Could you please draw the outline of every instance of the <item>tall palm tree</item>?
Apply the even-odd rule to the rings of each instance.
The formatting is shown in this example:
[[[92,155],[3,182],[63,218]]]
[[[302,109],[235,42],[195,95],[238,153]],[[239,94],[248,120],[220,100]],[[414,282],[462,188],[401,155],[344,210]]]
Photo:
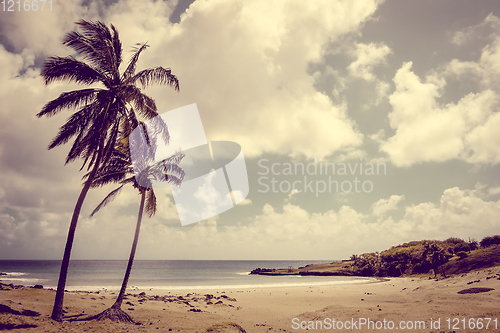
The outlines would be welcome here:
[[[111,307],[96,315],[85,320],[95,320],[109,319],[124,322],[134,322],[130,316],[121,309],[132,267],[138,242],[144,207],[150,218],[155,214],[157,205],[152,180],[159,182],[163,181],[180,186],[185,174],[184,170],[178,165],[185,155],[180,152],[158,162],[154,163],[157,144],[156,136],[159,132],[152,130],[159,123],[150,122],[149,134],[144,123],[140,123],[134,133],[139,135],[127,136],[129,130],[125,129],[125,137],[120,145],[113,153],[109,165],[93,180],[92,187],[98,187],[113,182],[122,183],[119,187],[109,193],[105,198],[94,210],[91,214],[92,216],[114,199],[126,184],[132,184],[134,188],[138,189],[141,198],[135,233],[126,271],[119,294],[115,302]]]
[[[83,33],[75,31],[67,33],[62,44],[72,48],[83,59],[79,60],[71,56],[63,57],[51,57],[46,60],[40,73],[46,85],[59,80],[78,83],[89,86],[89,88],[62,93],[59,97],[47,103],[37,115],[37,117],[52,116],[65,109],[77,110],[69,118],[49,145],[49,150],[66,143],[72,138],[76,137],[66,159],[66,164],[78,158],[84,159],[81,171],[85,166],[89,172],[76,203],[70,224],[62,262],[54,305],[51,318],[57,321],[62,321],[62,312],[64,292],[72,247],[78,219],[84,200],[99,169],[105,168],[109,161],[119,134],[120,124],[128,119],[141,117],[147,120],[158,115],[155,101],[143,93],[136,85],[140,83],[144,89],[152,83],[167,84],[179,91],[179,82],[169,69],[158,67],[142,70],[136,74],[136,65],[140,55],[149,45],[145,44],[139,45],[135,50],[124,72],[120,74],[119,67],[122,61],[122,48],[117,29],[111,24],[111,30],[103,23],[82,20],[76,23]],[[168,134],[165,125],[162,133],[166,140]]]

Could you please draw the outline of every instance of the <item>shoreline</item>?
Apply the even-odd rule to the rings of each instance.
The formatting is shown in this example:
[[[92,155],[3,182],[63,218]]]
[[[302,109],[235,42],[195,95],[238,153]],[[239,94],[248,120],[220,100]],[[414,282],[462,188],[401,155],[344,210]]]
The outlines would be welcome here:
[[[350,276],[305,276],[295,275],[293,276],[283,276],[285,280],[279,281],[279,278],[270,278],[264,283],[260,283],[249,281],[248,283],[232,284],[196,285],[155,285],[141,286],[132,284],[127,287],[128,292],[153,290],[159,292],[174,290],[176,291],[193,290],[208,290],[231,289],[277,288],[319,286],[372,283],[384,278],[376,277]],[[43,279],[3,279],[0,276],[0,284],[8,285],[12,284],[20,286],[31,287],[36,284],[43,285],[44,289],[48,290],[57,288],[57,286],[45,285]],[[100,291],[119,291],[121,286],[119,283],[115,285],[98,285],[88,286],[82,285],[66,286],[66,290],[71,291],[87,291],[91,292]],[[32,283],[26,283],[26,280],[28,280]],[[333,280],[331,278],[339,278]]]
[[[427,328],[413,331],[418,332],[442,331],[449,332],[454,331],[444,326],[447,318],[496,318],[500,324],[500,267],[494,267],[444,279],[400,278],[374,279],[369,283],[358,283],[317,286],[276,287],[248,289],[193,290],[189,288],[167,292],[147,291],[143,294],[133,291],[128,293],[121,308],[142,325],[135,325],[102,321],[68,321],[69,317],[78,318],[99,313],[112,305],[118,293],[107,292],[91,293],[84,291],[66,292],[64,305],[66,320],[62,323],[51,321],[50,316],[55,290],[25,288],[0,290],[0,304],[7,306],[20,313],[24,310],[35,311],[41,314],[35,317],[0,313],[0,323],[12,325],[36,325],[38,331],[53,332],[64,331],[84,332],[166,332],[206,332],[209,326],[226,322],[236,323],[248,332],[301,332],[306,329],[293,328],[294,321],[306,325],[322,325],[333,319],[344,322],[369,318],[373,321],[424,321]],[[457,292],[471,288],[484,288],[487,292],[463,294]],[[431,319],[435,321],[440,317],[441,329],[430,329]],[[498,332],[500,328],[491,327],[480,332]],[[327,332],[331,329],[308,329],[314,332]],[[374,331],[364,328],[360,331]],[[474,330],[460,330],[466,332]]]
[[[365,284],[376,283],[395,278],[365,277],[352,277],[354,280],[323,281],[296,283],[276,283],[241,285],[205,285],[183,286],[179,285],[175,286],[131,286],[127,287],[127,293],[142,292],[167,292],[169,291],[182,292],[194,290],[219,290],[226,289],[230,290],[241,289],[293,288],[308,287],[337,286],[356,284]],[[119,292],[121,286],[118,285],[114,286],[67,286],[66,290],[70,292]],[[17,287],[33,288],[34,284],[22,284],[4,283],[0,278],[0,285],[8,286],[13,285]],[[43,286],[43,289],[48,290],[56,290],[56,286]]]

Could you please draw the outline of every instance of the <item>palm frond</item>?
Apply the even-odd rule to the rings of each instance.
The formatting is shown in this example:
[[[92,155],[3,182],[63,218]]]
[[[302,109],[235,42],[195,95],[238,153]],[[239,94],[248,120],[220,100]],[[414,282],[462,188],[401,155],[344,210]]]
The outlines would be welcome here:
[[[113,33],[112,39],[113,41],[113,47],[116,65],[117,64],[119,68],[120,63],[121,65],[122,59],[122,46],[121,42],[119,38],[119,34],[116,28],[111,24],[111,29]]]
[[[113,150],[112,155],[109,161],[105,166],[100,168],[92,184],[92,187],[97,187],[105,185],[109,183],[114,182],[128,183],[131,181],[124,179],[128,176],[133,175],[134,171],[130,163],[129,155],[120,151],[119,149]],[[89,173],[87,173],[83,179],[85,179],[88,177]]]
[[[106,165],[110,158],[112,153],[114,152],[118,143],[117,140],[120,133],[120,128],[122,121],[123,123],[122,117],[118,115],[119,106],[115,108],[112,104],[111,111],[111,115],[110,113],[111,118],[117,118],[120,120],[111,125],[105,138],[104,149],[102,163],[104,165]]]
[[[148,181],[150,164],[156,153],[156,140],[154,136],[150,136],[148,132],[147,127],[144,122],[139,122],[139,126],[133,131],[129,137],[129,151],[131,160],[136,176],[138,182],[141,186],[149,188],[149,179]]]
[[[106,25],[99,21],[95,22],[83,20],[79,20],[81,21],[75,23],[82,29],[82,33],[75,31],[68,33],[63,40],[63,44],[74,49],[77,53],[81,55],[85,61],[89,63],[92,67],[97,69],[107,79],[102,81],[108,88],[119,84],[120,79],[119,68],[121,61],[121,55],[122,49],[117,30],[111,25],[112,33]]]
[[[132,106],[129,110],[128,108],[125,109],[123,121],[121,125],[121,135],[122,139],[127,139],[128,141],[128,138],[134,129],[138,126],[139,126],[139,121],[136,116],[136,114]]]
[[[74,141],[72,146],[65,160],[65,165],[77,158],[80,155],[84,155],[83,150],[85,150],[84,144],[82,143],[83,139],[87,133],[87,129],[83,130],[78,135]],[[85,164],[88,160],[89,156],[87,154],[85,157],[85,161],[80,170],[80,171],[84,168]]]
[[[96,46],[105,46],[103,45],[93,45],[92,41],[80,33],[76,31],[72,31],[65,36],[63,40],[63,45],[70,47],[73,49],[86,60],[89,60],[96,65],[98,65],[98,59],[102,56],[101,52],[101,48],[96,48]]]
[[[101,135],[100,135],[104,120],[102,114],[96,114],[88,124],[88,127],[81,131],[78,136],[75,140],[71,149],[67,156],[65,164],[71,162],[80,157],[85,159],[85,161],[88,161],[88,157],[92,156],[89,164],[90,167],[95,159],[99,142]],[[94,109],[98,108],[98,105],[93,105]]]
[[[49,84],[56,80],[66,80],[77,83],[88,85],[99,82],[105,82],[106,78],[98,71],[87,64],[76,59],[70,56],[64,57],[53,56],[55,57],[50,57],[45,61],[40,74],[43,78],[45,84]]]
[[[178,164],[170,163],[161,163],[160,166],[161,174],[163,177],[162,181],[167,181],[169,184],[173,184],[179,186],[181,185],[185,174],[184,170]]]
[[[104,147],[103,158],[101,164],[102,164],[100,168],[105,168],[110,159],[113,152],[115,148],[116,142],[119,132],[119,127],[120,123],[116,122],[109,132],[107,142]]]
[[[135,47],[134,49],[134,53],[131,58],[127,67],[123,74],[123,78],[122,78],[126,83],[126,80],[134,75],[135,73],[137,62],[141,53],[148,47],[147,43],[143,43],[145,44],[137,44],[138,46],[140,45],[140,47]]]
[[[126,176],[133,173],[133,169],[129,168],[128,164],[123,168],[116,167],[109,168],[105,171],[94,178],[94,180],[92,184],[92,188],[100,187],[112,183],[120,183],[125,184],[134,182],[127,179],[134,179],[132,178],[126,178]],[[84,178],[85,180],[88,176],[88,172]]]
[[[61,93],[57,98],[45,104],[41,111],[36,115],[37,117],[48,116],[52,116],[64,109],[75,109],[93,102],[97,97],[97,95],[100,89],[93,89],[84,89]]]
[[[134,86],[130,86],[127,92],[129,97],[132,100],[130,101],[134,106],[136,111],[140,115],[146,119],[150,119],[154,117],[158,116],[156,104],[154,100],[140,91],[140,89]]]
[[[146,201],[145,210],[149,217],[152,217],[156,212],[157,204],[157,200],[153,189],[150,189],[146,191]]]
[[[83,47],[81,51],[85,52],[91,48],[91,51],[84,54],[87,60],[91,62],[95,66],[102,70],[112,78],[119,79],[118,70],[119,63],[117,63],[116,53],[114,49],[115,42],[109,28],[103,23],[99,21],[94,22],[83,20],[76,23],[83,32],[80,36],[79,40],[73,40],[74,45],[87,44],[87,47]]]
[[[156,136],[160,135],[166,145],[170,144],[169,143],[170,138],[167,124],[165,122],[162,117],[158,116],[155,117],[148,120],[148,127],[151,133],[152,132]]]
[[[170,184],[176,185],[177,186],[181,186],[182,182],[183,182],[183,178],[179,177],[176,176],[172,174],[165,175],[163,181],[165,181]]]
[[[181,151],[177,151],[172,155],[167,158],[164,159],[157,163],[179,164],[181,161],[185,156],[185,154]]]
[[[47,149],[50,150],[62,144],[66,143],[74,136],[78,134],[83,134],[85,130],[88,126],[91,118],[92,106],[87,105],[79,111],[75,113],[70,116],[65,124],[61,126],[56,136],[52,140]]]
[[[94,40],[100,39],[104,39],[111,40],[111,34],[108,28],[105,24],[100,21],[92,22],[94,21],[89,21],[82,19],[74,24],[78,25],[83,32],[83,35],[87,38]]]
[[[93,165],[99,155],[99,144],[103,138],[105,144],[112,121],[112,116],[108,115],[107,111],[109,108],[109,102],[107,105],[101,104],[97,107],[98,112],[96,114],[85,136],[82,138],[77,150],[72,149],[68,155],[66,163],[80,157],[88,161],[88,157],[92,156],[88,164],[88,170]],[[102,162],[101,158],[100,165]]]
[[[159,67],[147,69],[141,71],[135,75],[130,79],[130,83],[134,84],[138,81],[140,82],[143,88],[145,88],[150,85],[156,83],[156,84],[173,86],[177,92],[179,89],[179,81],[177,77],[171,73],[170,67],[166,69],[160,66]]]
[[[156,181],[160,182],[167,181],[168,183],[180,186],[182,182],[185,175],[183,168],[179,166],[180,161],[186,156],[181,152],[178,152],[173,155],[167,158],[148,166],[148,172],[150,177]]]
[[[124,184],[122,185],[116,189],[110,192],[104,199],[93,211],[90,215],[90,217],[91,217],[98,212],[101,208],[105,207],[108,203],[114,200],[114,198],[118,195],[122,188],[123,188]]]

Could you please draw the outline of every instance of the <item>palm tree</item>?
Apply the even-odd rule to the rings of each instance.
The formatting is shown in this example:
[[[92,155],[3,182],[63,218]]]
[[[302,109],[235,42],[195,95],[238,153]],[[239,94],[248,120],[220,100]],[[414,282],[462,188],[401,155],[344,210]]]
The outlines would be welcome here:
[[[143,93],[135,84],[141,83],[143,89],[152,83],[167,84],[179,91],[179,82],[169,69],[161,67],[146,69],[136,73],[136,65],[140,55],[149,45],[143,44],[136,48],[124,72],[120,74],[119,69],[122,59],[122,47],[117,30],[111,24],[111,30],[103,23],[82,20],[76,23],[81,28],[82,33],[75,31],[68,33],[63,40],[63,44],[73,49],[83,60],[78,60],[71,56],[63,57],[51,57],[44,63],[41,74],[46,85],[58,80],[74,82],[89,86],[89,88],[62,93],[59,97],[47,103],[37,115],[37,117],[52,116],[65,109],[76,109],[59,131],[48,147],[49,150],[66,143],[72,138],[76,137],[66,159],[66,164],[78,158],[84,159],[81,171],[85,166],[89,172],[75,206],[70,224],[62,262],[54,305],[51,318],[57,321],[62,321],[62,312],[64,292],[72,247],[79,215],[85,198],[98,171],[106,167],[114,149],[119,132],[120,124],[138,116],[149,119],[158,115],[155,101]],[[163,129],[164,138],[167,137],[166,125]],[[127,106],[132,104],[136,109]]]
[[[119,187],[109,193],[106,197],[94,210],[91,214],[92,216],[114,199],[126,184],[132,184],[134,188],[138,189],[141,198],[134,238],[126,271],[119,294],[115,302],[111,307],[100,313],[84,320],[98,320],[109,319],[124,322],[134,322],[130,316],[121,309],[132,267],[138,241],[144,207],[150,218],[156,213],[156,197],[153,189],[152,180],[157,182],[166,181],[171,184],[180,186],[185,174],[184,170],[178,165],[185,155],[179,152],[159,162],[154,163],[157,144],[156,137],[158,132],[151,129],[159,124],[150,121],[149,134],[144,123],[140,123],[133,135],[128,136],[129,129],[125,129],[125,136],[120,146],[114,151],[108,167],[93,180],[92,187],[98,187],[113,182],[122,183]]]
[[[434,274],[434,278],[438,277],[437,276],[438,268],[441,267],[442,276],[446,278],[446,274],[443,265],[448,262],[448,258],[445,254],[443,249],[439,246],[433,243],[430,244],[425,242],[424,247],[425,247],[424,254],[424,258],[428,258],[430,263],[433,268]]]

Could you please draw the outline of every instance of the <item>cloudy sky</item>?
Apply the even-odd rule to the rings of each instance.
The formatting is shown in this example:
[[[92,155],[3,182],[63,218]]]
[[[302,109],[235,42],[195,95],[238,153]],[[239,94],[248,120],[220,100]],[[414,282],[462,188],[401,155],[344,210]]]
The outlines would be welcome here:
[[[60,41],[79,19],[98,20],[117,26],[124,48],[124,59],[128,59],[133,45],[146,42],[151,46],[142,54],[139,68],[159,66],[170,67],[180,80],[180,93],[168,87],[150,87],[145,92],[156,100],[160,114],[196,102],[208,140],[229,140],[240,144],[247,164],[250,192],[243,204],[208,220],[182,227],[170,189],[157,189],[158,211],[155,217],[143,221],[137,259],[344,259],[355,253],[378,251],[410,240],[481,237],[500,233],[500,5],[498,1],[427,0],[271,1],[259,0],[133,1],[52,1],[52,12],[45,7],[44,12],[0,11],[0,236],[0,259],[61,259],[72,210],[81,188],[80,160],[64,166],[68,145],[47,151],[47,145],[70,114],[69,110],[51,118],[35,118],[43,105],[65,91],[82,88],[62,81],[44,87],[39,72],[45,58],[72,54]],[[135,188],[125,189],[117,199],[92,218],[88,215],[112,187],[89,191],[77,229],[73,259],[127,259],[140,199]]]

